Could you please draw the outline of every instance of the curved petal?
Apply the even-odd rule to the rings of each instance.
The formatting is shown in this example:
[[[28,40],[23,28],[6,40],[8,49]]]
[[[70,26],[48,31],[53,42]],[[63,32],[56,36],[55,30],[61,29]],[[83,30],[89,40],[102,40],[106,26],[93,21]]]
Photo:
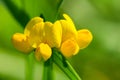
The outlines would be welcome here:
[[[50,47],[49,46],[49,45],[42,43],[37,47],[37,48],[35,52],[35,56],[38,61],[42,58],[41,57],[46,61],[47,60],[51,57],[52,53],[52,51]]]
[[[31,45],[32,45],[32,47],[36,48],[42,41],[44,34],[44,22],[41,22],[36,24],[31,28],[29,36]]]
[[[64,14],[63,16],[64,16],[66,20],[60,20],[62,28],[62,42],[63,42],[68,39],[73,37],[74,38],[76,39],[77,37],[77,31],[74,25],[74,24],[68,15]]]
[[[45,28],[44,26],[45,34],[45,43],[47,43],[51,46],[49,47],[58,47],[56,48],[60,47],[62,34],[62,30],[61,25],[59,21],[57,21],[53,24],[49,22],[45,22],[45,26],[44,24]]]
[[[29,36],[31,30],[34,25],[38,23],[43,22],[43,19],[39,17],[35,17],[31,19],[28,23],[25,28],[24,33],[26,36]]]
[[[77,41],[80,48],[81,49],[82,49],[88,46],[92,40],[93,37],[90,31],[86,29],[81,29],[83,30],[79,30],[78,33],[78,37]]]
[[[18,33],[17,33],[13,35],[12,38],[12,42],[15,48],[20,51],[26,53],[30,52],[33,48],[30,46],[30,43],[28,37],[27,38],[24,34]]]
[[[75,26],[72,20],[67,14],[63,14],[63,16],[66,20],[66,21],[70,23],[70,25],[71,25]]]
[[[62,49],[60,49],[63,55],[63,56],[67,57],[67,58],[77,54],[79,50],[79,47],[77,43],[75,43],[77,42],[71,39],[69,39],[67,40],[66,41],[62,43],[61,48]]]

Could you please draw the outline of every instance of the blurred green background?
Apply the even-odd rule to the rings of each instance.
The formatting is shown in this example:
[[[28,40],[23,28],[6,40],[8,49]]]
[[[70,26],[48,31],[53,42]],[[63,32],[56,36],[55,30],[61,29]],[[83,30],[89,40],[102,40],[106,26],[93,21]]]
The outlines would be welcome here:
[[[73,20],[75,24],[77,29],[81,29],[85,28],[89,29],[92,33],[94,38],[91,44],[85,49],[80,51],[79,54],[69,59],[70,62],[75,69],[83,80],[120,80],[120,0],[63,0],[62,4],[59,9],[59,2],[62,0],[11,0],[19,10],[24,10],[30,18],[37,16],[40,16],[41,13],[45,16],[47,21],[48,20],[54,22],[55,17],[56,18],[55,14],[58,14],[57,11],[62,15],[62,13],[67,13]],[[19,32],[23,33],[23,26],[17,21],[4,2],[6,0],[0,0],[0,80],[25,80],[25,73],[26,67],[25,69],[26,61],[26,56],[14,48],[11,42],[11,37],[14,33]],[[41,80],[42,76],[43,68],[43,62],[38,63],[35,59],[34,61],[34,72],[33,70],[34,76],[34,80]],[[59,68],[54,65],[54,70],[55,80],[65,80],[69,80],[63,72],[59,70]],[[23,17],[21,14],[19,17]]]

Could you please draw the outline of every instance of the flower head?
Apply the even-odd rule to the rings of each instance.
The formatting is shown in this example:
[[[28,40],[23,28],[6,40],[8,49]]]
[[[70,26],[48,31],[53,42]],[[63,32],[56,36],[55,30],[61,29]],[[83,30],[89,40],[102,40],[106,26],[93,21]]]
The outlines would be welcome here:
[[[15,33],[12,38],[12,42],[16,49],[17,49],[22,52],[27,53],[28,53],[34,49],[36,49],[35,52],[35,56],[37,60],[40,60],[42,57],[45,61],[47,60],[51,57],[52,53],[52,52],[51,48],[55,47],[59,49],[65,57],[70,57],[77,54],[79,50],[84,48],[87,47],[92,40],[92,35],[90,31],[86,29],[79,30],[77,31],[74,24],[72,20],[67,14],[63,14],[63,15],[65,19],[58,20],[53,23],[46,21],[48,22],[44,22],[42,18],[38,17],[32,18],[28,23],[25,28],[24,33],[25,34],[19,33]]]
[[[19,33],[15,33],[12,38],[12,42],[17,50],[22,51],[20,52],[28,53],[34,49],[30,46],[30,42],[28,37],[23,34]]]
[[[24,32],[24,34],[18,33],[14,34],[12,38],[13,46],[14,44],[15,48],[25,53],[27,53],[31,51],[31,50],[35,48],[36,49],[35,54],[36,59],[39,60],[42,58],[45,60],[48,60],[51,56],[52,52],[51,48],[54,47],[58,48],[59,46],[60,48],[62,34],[62,30],[61,25],[59,21],[56,21],[54,24],[50,22],[43,22],[43,19],[39,17],[34,17],[36,18],[31,19],[26,26]]]
[[[69,16],[65,14],[63,14],[63,15],[65,19],[64,20],[60,20],[62,28],[62,41],[60,51],[61,49],[62,54],[66,57],[71,57],[72,55],[76,55],[80,49],[82,49],[88,46],[89,44],[92,40],[92,35],[90,31],[86,29],[78,30],[78,32],[75,28],[75,26],[73,22]]]

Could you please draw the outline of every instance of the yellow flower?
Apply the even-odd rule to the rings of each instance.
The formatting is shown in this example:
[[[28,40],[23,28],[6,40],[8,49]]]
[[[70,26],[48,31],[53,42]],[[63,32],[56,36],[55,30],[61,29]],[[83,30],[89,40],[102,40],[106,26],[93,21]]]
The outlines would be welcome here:
[[[63,14],[63,15],[65,19],[66,20],[60,20],[62,28],[62,41],[60,49],[63,55],[68,58],[69,57],[70,57],[77,54],[79,50],[84,48],[87,47],[92,40],[92,35],[90,31],[86,29],[78,30],[79,31],[76,30],[73,22],[69,16],[65,14]]]
[[[36,59],[39,60],[42,58],[46,61],[47,60],[51,57],[52,52],[51,48],[54,47],[59,48],[61,43],[62,31],[61,25],[59,21],[56,21],[54,24],[50,22],[43,22],[43,19],[39,17],[34,17],[36,18],[31,19],[26,26],[24,32],[24,34],[18,33],[14,34],[12,38],[13,46],[14,44],[15,48],[22,52],[27,53],[34,49],[35,48],[36,48],[35,55]]]
[[[15,48],[20,51],[26,53],[28,53],[34,49],[30,46],[30,42],[28,37],[23,34],[19,33],[15,33],[12,38],[12,42]]]
[[[16,49],[17,49],[22,52],[27,53],[28,53],[34,49],[36,49],[35,52],[35,56],[37,60],[40,60],[42,57],[45,61],[47,60],[51,57],[52,53],[52,52],[51,48],[56,47],[54,48],[58,48],[65,57],[70,57],[77,54],[79,51],[79,50],[84,48],[87,47],[92,40],[92,35],[90,31],[86,29],[79,30],[77,31],[73,22],[69,16],[65,14],[63,14],[63,15],[65,19],[57,20],[57,21],[53,23],[46,21],[48,22],[43,22],[43,19],[39,17],[36,17],[30,20],[26,26],[24,32],[24,34],[20,33],[15,33],[12,38],[12,42]]]

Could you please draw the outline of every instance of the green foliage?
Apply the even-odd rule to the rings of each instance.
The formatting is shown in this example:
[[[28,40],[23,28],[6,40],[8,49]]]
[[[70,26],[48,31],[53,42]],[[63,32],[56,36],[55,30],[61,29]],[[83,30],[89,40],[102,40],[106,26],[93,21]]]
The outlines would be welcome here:
[[[81,76],[83,80],[120,80],[120,68],[119,70],[120,64],[119,65],[120,57],[120,44],[119,42],[120,38],[119,33],[120,35],[120,15],[119,17],[120,11],[120,4],[119,6],[120,1],[118,0],[84,0],[66,1],[68,0],[63,1],[62,5],[59,9],[59,6],[62,0],[1,0],[0,3],[0,80],[10,80],[8,79],[17,80],[24,80],[25,78],[25,65],[26,57],[15,49],[12,45],[11,42],[11,37],[14,33],[19,32],[23,32],[23,28],[24,28],[28,20],[36,16],[44,15],[46,21],[50,21],[54,22],[58,16],[59,12],[63,13],[64,12],[70,15],[74,21],[76,26],[78,29],[82,28],[86,28],[90,29],[94,36],[94,39],[92,43],[89,47],[85,49],[80,51],[79,54],[70,59],[69,59],[75,69]],[[42,73],[43,69],[42,64],[38,64],[38,62],[34,61],[35,66],[34,67],[34,80],[42,79]],[[69,80],[57,67],[55,70],[56,80],[59,78],[61,80]]]
[[[120,15],[119,17],[120,11],[120,7],[119,9],[120,6],[119,5],[120,1],[118,0],[97,0],[99,1],[95,0],[89,0],[93,5],[96,9],[98,11],[102,14],[102,16],[110,20],[115,21],[120,21]]]

